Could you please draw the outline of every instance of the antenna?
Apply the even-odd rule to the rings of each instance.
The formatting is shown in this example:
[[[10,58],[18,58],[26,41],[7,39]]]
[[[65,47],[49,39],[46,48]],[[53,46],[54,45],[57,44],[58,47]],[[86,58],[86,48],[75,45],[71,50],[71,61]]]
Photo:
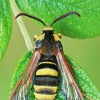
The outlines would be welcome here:
[[[51,26],[56,22],[59,20],[60,20],[73,14],[75,14],[80,17],[81,17],[79,13],[75,12],[69,12],[65,14],[61,16],[60,16],[53,21],[50,25]]]
[[[36,20],[40,22],[45,26],[47,25],[40,19],[35,16],[24,13],[19,13],[15,18],[16,20],[19,16],[23,16],[21,15],[29,17]]]
[[[61,16],[60,16],[53,21],[50,25],[50,27],[56,22],[60,20],[73,14],[75,14],[80,17],[81,17],[79,13],[75,12],[69,12],[65,14]],[[24,13],[20,13],[14,18],[19,18],[17,17],[24,15],[22,16],[26,16],[36,20],[40,22],[45,26],[47,25],[40,19],[35,16]]]

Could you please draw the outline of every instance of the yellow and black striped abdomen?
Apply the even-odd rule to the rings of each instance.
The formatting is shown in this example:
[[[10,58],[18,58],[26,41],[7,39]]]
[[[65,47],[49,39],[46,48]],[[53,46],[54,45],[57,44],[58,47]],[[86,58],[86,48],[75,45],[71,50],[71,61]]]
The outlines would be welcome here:
[[[56,96],[58,87],[58,69],[55,63],[51,62],[41,62],[41,64],[40,62],[36,71],[36,74],[34,82],[34,94],[36,99],[39,100],[54,100]]]

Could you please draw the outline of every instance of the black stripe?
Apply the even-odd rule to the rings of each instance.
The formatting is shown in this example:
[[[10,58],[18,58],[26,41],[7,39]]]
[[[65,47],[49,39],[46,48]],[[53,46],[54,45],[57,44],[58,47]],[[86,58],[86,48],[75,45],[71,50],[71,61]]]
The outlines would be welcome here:
[[[34,85],[47,86],[58,86],[58,77],[55,77],[51,76],[53,77],[49,76],[36,76],[34,81]]]
[[[34,91],[35,93],[42,94],[48,94],[46,95],[50,94],[48,95],[57,94],[57,92],[55,93],[51,92],[53,91],[47,90],[43,90],[45,91],[38,92]]]
[[[48,68],[53,69],[57,71],[58,71],[58,69],[56,65],[48,63],[49,64],[46,63],[42,63],[44,64],[40,64],[37,69],[38,70],[39,69]]]

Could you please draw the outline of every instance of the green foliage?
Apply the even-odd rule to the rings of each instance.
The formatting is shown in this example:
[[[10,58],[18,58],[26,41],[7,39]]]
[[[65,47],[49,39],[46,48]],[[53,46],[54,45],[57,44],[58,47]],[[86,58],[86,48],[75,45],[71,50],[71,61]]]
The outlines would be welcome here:
[[[16,0],[16,2],[19,7],[22,11],[32,15],[36,16],[41,19],[48,25],[50,25],[55,18],[68,12],[74,11],[78,12],[81,16],[81,18],[75,15],[72,15],[67,18],[61,20],[53,25],[55,32],[59,32],[66,36],[68,36],[74,38],[91,38],[100,35],[100,8],[99,3],[100,5],[100,0],[95,0],[97,1],[91,0],[87,0],[89,1],[83,0],[71,0],[51,0],[53,1],[45,0]],[[12,26],[12,16],[9,0],[0,0],[0,42],[0,60],[2,59],[7,49],[11,34]],[[94,100],[100,100],[100,93],[94,85],[87,74],[70,58],[68,56],[67,58],[72,66],[72,69],[74,77],[79,87],[82,92],[83,93]],[[12,92],[15,86],[23,73],[28,65],[29,62],[31,57],[32,57],[32,52],[27,52],[20,60],[15,70],[14,75],[12,79],[10,90],[10,94]],[[56,100],[65,100],[64,96],[60,90],[61,89],[59,89]],[[30,100],[33,100],[33,90],[31,90],[29,94],[30,98]],[[84,97],[84,100],[88,100],[88,99]]]
[[[2,59],[5,53],[8,46],[9,40],[10,40],[12,25],[12,17],[10,5],[8,0],[0,0],[0,61]]]
[[[72,65],[72,69],[75,80],[77,83],[79,87],[82,92],[83,93],[94,100],[100,100],[100,93],[93,84],[93,83],[84,71],[70,58],[66,56],[66,57],[71,65]],[[11,93],[15,86],[18,81],[26,68],[29,62],[31,57],[32,57],[32,52],[27,52],[20,60],[16,67],[13,78],[12,79],[11,85],[10,92]],[[57,96],[56,100],[65,100],[64,94],[63,96],[61,89],[60,91],[60,87],[59,87]],[[33,91],[32,89],[29,93],[30,100],[33,100],[34,96],[33,98]],[[84,97],[84,100],[88,100],[88,99]]]
[[[68,36],[74,38],[89,38],[94,37],[100,35],[100,8],[99,3],[100,5],[100,0],[76,0],[78,1],[74,0],[16,0],[16,2],[19,7],[22,11],[23,12],[27,12],[25,13],[31,14],[35,16],[36,16],[41,19],[48,25],[50,25],[53,20],[59,16],[68,12],[74,11],[78,12],[81,16],[81,18],[75,15],[72,15],[67,18],[61,20],[54,24],[53,27],[56,32],[59,32],[66,36]]]
[[[58,90],[57,96],[55,100],[65,100],[65,96],[63,95],[61,90]]]
[[[77,83],[79,87],[82,92],[83,93],[89,97],[93,99],[91,100],[100,100],[100,93],[94,85],[93,83],[87,74],[80,68],[78,64],[73,61],[72,59],[67,56],[66,57],[72,66],[73,73],[75,80]],[[90,99],[84,98],[84,100],[88,100]]]

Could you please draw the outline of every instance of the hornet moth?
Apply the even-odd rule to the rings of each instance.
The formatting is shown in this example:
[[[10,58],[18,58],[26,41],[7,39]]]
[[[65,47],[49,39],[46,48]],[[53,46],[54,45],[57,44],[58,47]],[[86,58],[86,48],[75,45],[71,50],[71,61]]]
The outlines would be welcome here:
[[[59,77],[62,76],[61,83],[62,84],[60,88],[62,92],[65,97],[65,100],[84,100],[83,98],[84,96],[90,100],[90,98],[83,93],[81,91],[77,85],[76,81],[74,80],[74,76],[72,72],[72,68],[65,56],[64,54],[62,45],[60,41],[61,35],[62,34],[55,34],[55,33],[51,26],[56,22],[64,18],[73,14],[75,14],[80,17],[80,14],[76,12],[69,12],[57,18],[52,22],[50,26],[48,26],[40,19],[36,17],[25,13],[21,13],[16,16],[16,18],[17,18],[22,15],[27,16],[36,20],[42,23],[45,27],[41,34],[37,36],[34,37],[35,44],[34,45],[34,51],[31,59],[29,64],[23,73],[21,77],[15,86],[15,87],[11,93],[10,98],[10,100],[30,100],[29,96],[29,92],[33,87],[33,94],[35,98],[33,99],[38,100],[55,100],[58,92],[58,85],[60,81]]]

